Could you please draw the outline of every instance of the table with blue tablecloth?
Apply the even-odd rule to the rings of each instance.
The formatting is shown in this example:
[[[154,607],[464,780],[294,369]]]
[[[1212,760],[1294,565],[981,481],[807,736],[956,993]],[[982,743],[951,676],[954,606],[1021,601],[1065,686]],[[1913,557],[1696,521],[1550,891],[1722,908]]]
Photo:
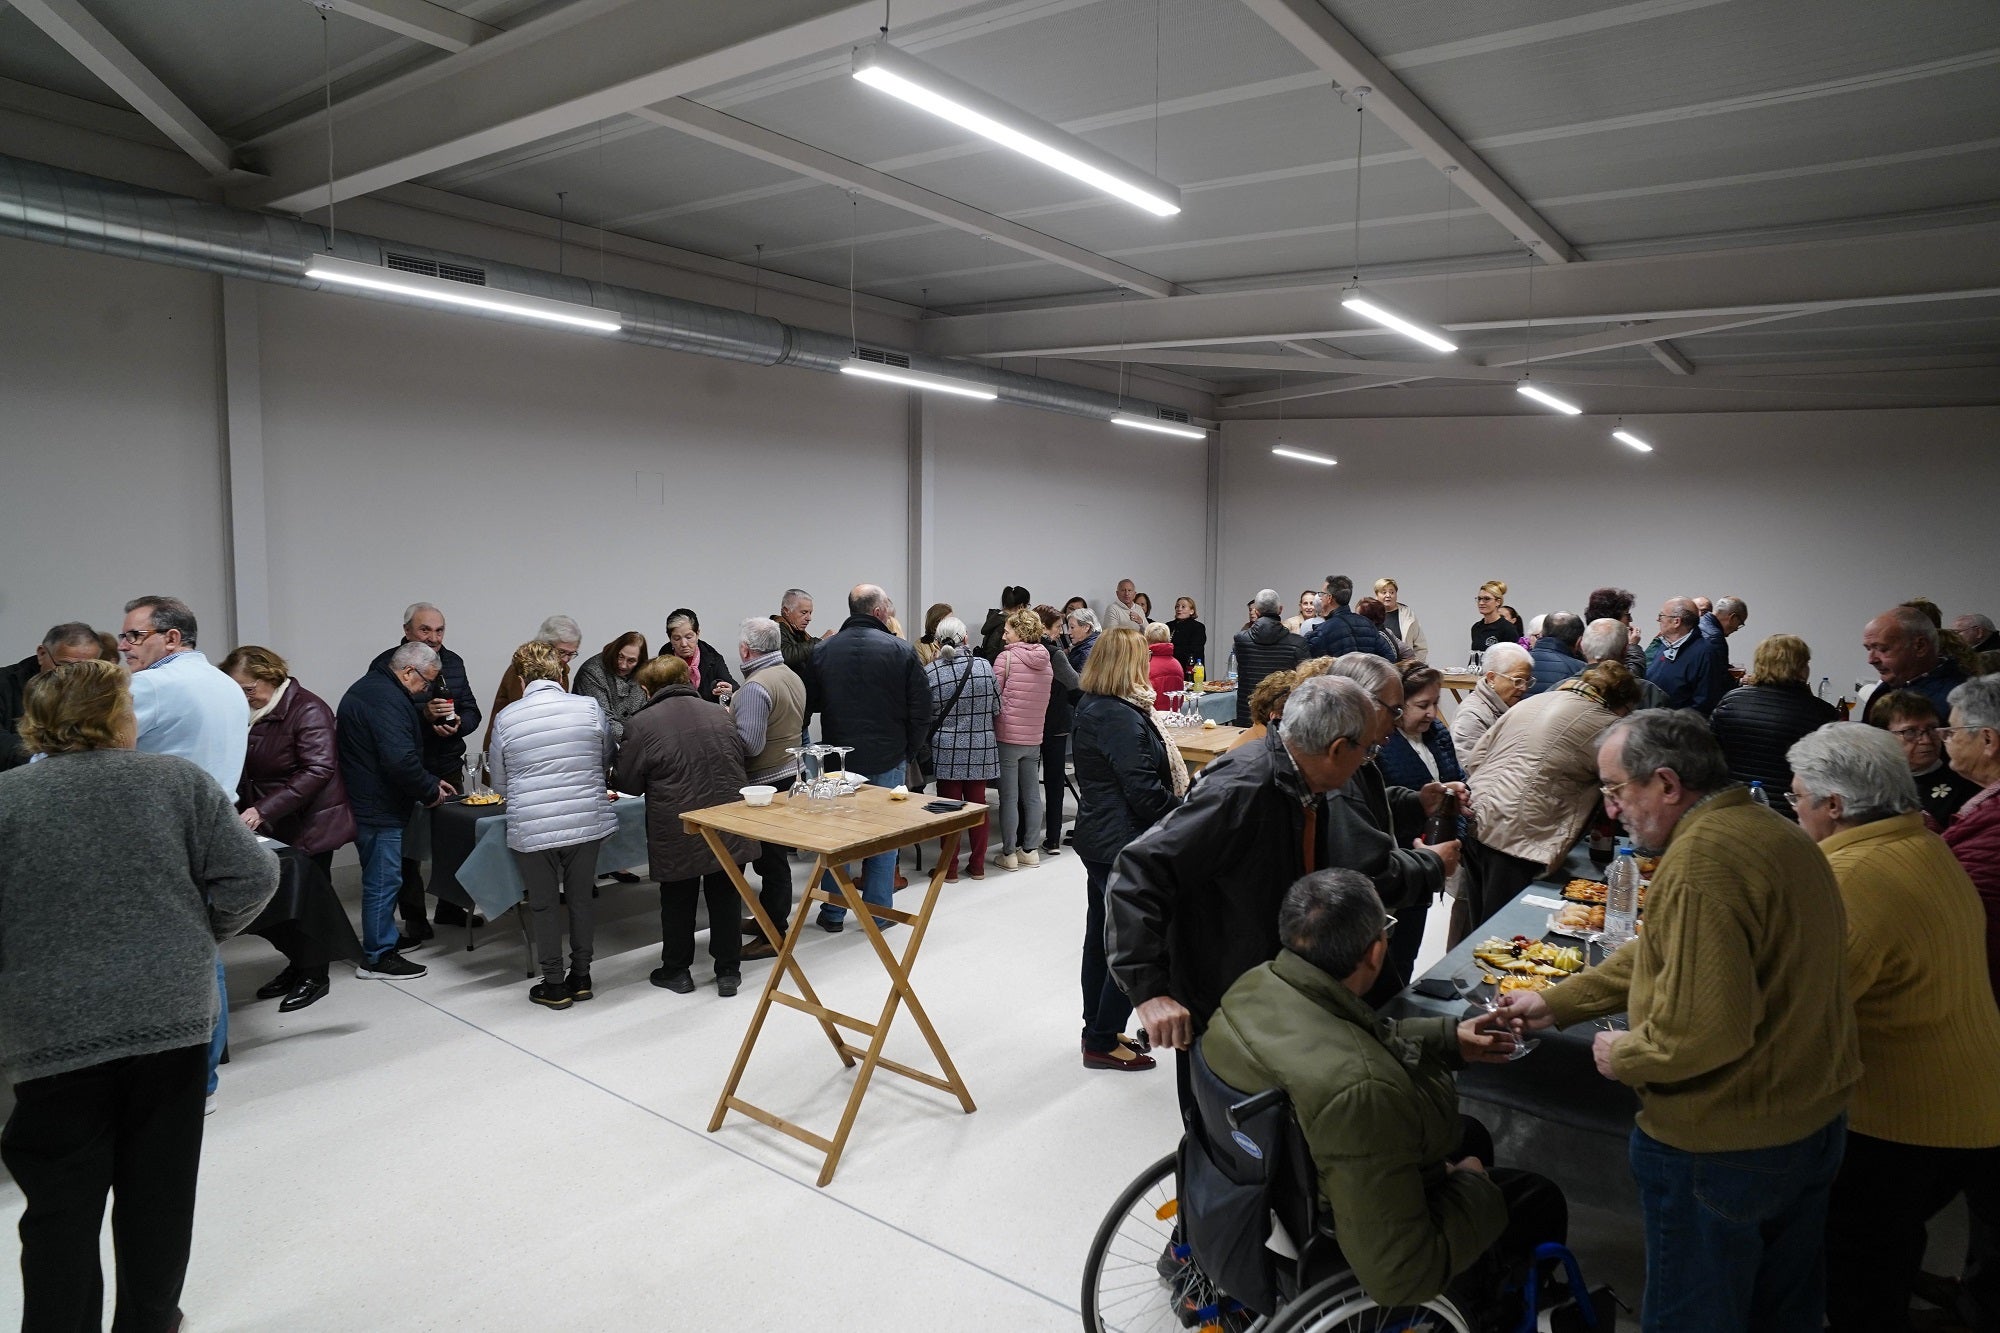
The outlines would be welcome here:
[[[1233,723],[1238,692],[1232,690],[1206,691],[1201,694],[1199,700],[1201,715],[1206,720],[1213,720],[1222,725]]]
[[[505,803],[469,807],[457,801],[434,810],[432,835],[433,869],[430,890],[446,901],[455,901],[493,920],[523,900],[525,887],[506,845]],[[621,796],[613,805],[618,827],[600,848],[596,864],[599,874],[648,863],[644,798]]]

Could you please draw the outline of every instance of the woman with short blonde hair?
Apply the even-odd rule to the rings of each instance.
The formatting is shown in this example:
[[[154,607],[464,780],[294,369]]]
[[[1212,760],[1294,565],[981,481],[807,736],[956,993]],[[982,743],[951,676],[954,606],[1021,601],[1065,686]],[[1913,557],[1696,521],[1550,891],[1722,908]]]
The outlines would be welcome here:
[[[1400,590],[1396,580],[1390,577],[1376,579],[1373,585],[1374,594],[1384,607],[1386,615],[1384,630],[1402,649],[1402,660],[1424,662],[1428,661],[1428,641],[1411,608],[1400,602]]]
[[[1753,653],[1753,667],[1742,684],[1723,695],[1710,716],[1710,727],[1722,749],[1734,779],[1743,783],[1761,782],[1772,807],[1789,816],[1794,815],[1788,798],[1794,775],[1786,756],[1792,745],[1840,716],[1832,704],[1814,696],[1809,687],[1811,653],[1805,641],[1790,634],[1774,634],[1759,642]]]
[[[1489,580],[1479,586],[1475,600],[1481,618],[1472,627],[1470,637],[1470,652],[1480,655],[1497,643],[1519,642],[1525,635],[1525,629],[1517,615],[1510,615],[1505,602],[1509,584],[1500,580]]]

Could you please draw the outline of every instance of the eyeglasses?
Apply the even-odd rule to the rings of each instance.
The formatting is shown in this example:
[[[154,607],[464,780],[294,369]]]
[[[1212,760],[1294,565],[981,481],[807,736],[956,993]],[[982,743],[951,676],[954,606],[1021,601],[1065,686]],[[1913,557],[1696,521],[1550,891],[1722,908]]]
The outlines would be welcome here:
[[[151,637],[162,632],[155,628],[143,630],[123,630],[117,636],[118,641],[129,646],[136,646]]]
[[[1938,735],[1949,730],[1934,723],[1917,726],[1890,730],[1890,734],[1906,742],[1913,742],[1929,735]]]
[[[1941,726],[1934,729],[1940,738],[1948,740],[1954,735],[1975,733],[1983,731],[1992,731],[1996,728],[1980,726]]]
[[[1392,719],[1400,720],[1406,711],[1402,705],[1390,705],[1378,699],[1378,704],[1386,710]]]
[[[1476,603],[1488,603],[1497,602],[1498,599],[1489,595],[1480,595],[1475,598]]]
[[[1398,923],[1398,918],[1392,914],[1385,914],[1386,923],[1382,936],[1384,940],[1392,939]]]
[[[1619,794],[1623,789],[1633,784],[1647,780],[1647,778],[1633,777],[1614,784],[1600,786],[1598,790],[1605,802],[1622,803],[1622,799]]]

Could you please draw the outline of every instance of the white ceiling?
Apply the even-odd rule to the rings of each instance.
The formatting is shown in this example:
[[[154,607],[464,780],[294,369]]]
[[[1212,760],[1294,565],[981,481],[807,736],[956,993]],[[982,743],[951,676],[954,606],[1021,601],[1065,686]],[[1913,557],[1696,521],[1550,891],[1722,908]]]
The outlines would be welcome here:
[[[1574,265],[1534,262],[1538,346],[1594,335],[1615,343],[1629,316],[1711,313],[1728,295],[1680,296],[1747,248],[1768,248],[1770,281],[1754,302],[1788,317],[1710,332],[1685,319],[1669,354],[1633,344],[1564,357],[1549,372],[1623,372],[1590,395],[1707,407],[1769,368],[1789,385],[1851,369],[1944,401],[2000,401],[2000,6],[1989,0],[1635,0],[1486,0],[1473,6],[1371,0],[1233,0],[898,0],[890,38],[930,62],[1179,186],[1185,211],[1159,220],[929,119],[846,77],[847,50],[880,24],[881,7],[816,0],[546,0],[340,0],[326,18],[304,0],[50,0],[83,9],[271,184],[231,185],[243,202],[303,206],[327,184],[305,149],[323,141],[323,69],[334,68],[335,141],[384,161],[341,172],[337,193],[364,193],[394,178],[541,214],[569,220],[839,286],[925,307],[924,346],[962,356],[1024,351],[1167,366],[1210,384],[1224,414],[1354,414],[1419,400],[1450,411],[1514,410],[1504,377],[1454,381],[1449,364],[1354,324],[1330,298],[1316,320],[1282,293],[1344,281],[1356,267],[1355,113],[1290,25],[1332,19],[1390,72],[1361,119],[1359,271],[1418,315],[1462,330],[1458,361],[1491,366],[1519,356],[1527,336],[1529,257],[1517,233],[1458,186],[1487,170],[1580,258]],[[120,98],[44,31],[43,0],[0,1],[0,77],[116,106]],[[1448,181],[1436,146],[1403,139],[1378,117],[1385,105],[1434,114],[1466,173]],[[1438,372],[1397,388],[1326,377],[1327,360],[1431,361]],[[688,117],[811,157],[816,174],[686,133]],[[1211,327],[1201,293],[1252,292]],[[1852,266],[1864,256],[1879,282],[1856,282]]]

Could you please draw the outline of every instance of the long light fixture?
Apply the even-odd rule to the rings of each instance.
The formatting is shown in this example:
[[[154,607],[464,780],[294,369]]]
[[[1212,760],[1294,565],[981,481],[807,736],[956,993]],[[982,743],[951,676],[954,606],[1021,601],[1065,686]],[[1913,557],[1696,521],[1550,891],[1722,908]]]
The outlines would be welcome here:
[[[1621,427],[1612,432],[1613,438],[1641,452],[1652,452],[1654,446]]]
[[[1298,461],[1314,463],[1325,466],[1337,466],[1337,459],[1327,456],[1282,445],[1272,447],[1270,451],[1273,455]]]
[[[854,49],[850,73],[857,80],[1156,215],[1171,216],[1181,212],[1179,191],[1077,138],[912,57],[882,40]]]
[[[1546,391],[1524,378],[1516,384],[1517,392],[1556,411],[1569,415],[1579,415],[1582,411],[1581,407]]]
[[[1357,283],[1342,289],[1341,306],[1382,327],[1387,328],[1439,352],[1449,353],[1457,350],[1457,345],[1442,334],[1416,322],[1388,307]]]
[[[1175,422],[1141,417],[1128,413],[1120,413],[1110,418],[1113,424],[1159,433],[1190,440],[1206,440],[1207,432],[1199,428]]]
[[[997,391],[975,383],[850,357],[839,368],[843,374],[929,391],[938,392],[984,401],[997,400]]]
[[[349,287],[408,296],[445,305],[497,313],[596,332],[615,333],[622,329],[622,317],[615,311],[383,268],[326,254],[313,254],[304,275],[313,280]]]

